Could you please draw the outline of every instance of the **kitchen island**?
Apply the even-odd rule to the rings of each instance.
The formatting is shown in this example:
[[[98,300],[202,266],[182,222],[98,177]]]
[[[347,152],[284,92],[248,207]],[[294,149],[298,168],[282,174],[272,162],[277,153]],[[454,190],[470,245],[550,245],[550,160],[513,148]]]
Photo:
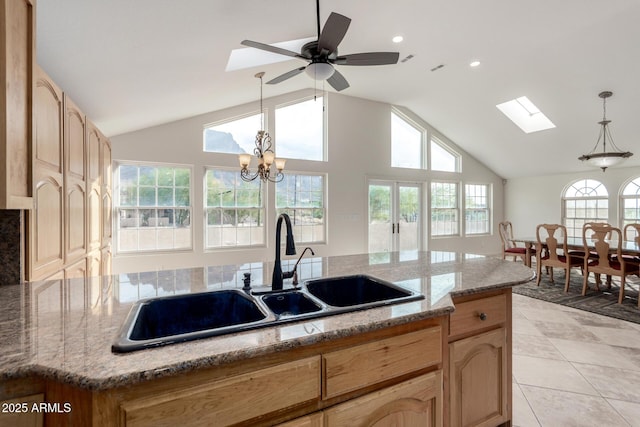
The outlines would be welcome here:
[[[75,422],[79,425],[174,425],[178,422],[207,425],[239,424],[268,425],[286,422],[290,425],[371,425],[394,416],[409,420],[415,416],[434,425],[462,425],[474,420],[489,426],[510,422],[511,380],[511,286],[532,280],[534,272],[520,264],[474,255],[445,252],[412,252],[305,258],[298,268],[300,280],[363,273],[423,293],[421,300],[122,354],[111,353],[111,346],[133,303],[142,298],[242,287],[243,274],[251,271],[253,289],[269,283],[273,263],[255,263],[77,279],[0,286],[0,399],[12,410],[27,402],[27,414],[0,413],[0,426],[8,415],[25,422],[42,417],[48,424]],[[462,387],[483,387],[473,404],[461,405]],[[33,402],[47,402],[42,412],[33,411]]]

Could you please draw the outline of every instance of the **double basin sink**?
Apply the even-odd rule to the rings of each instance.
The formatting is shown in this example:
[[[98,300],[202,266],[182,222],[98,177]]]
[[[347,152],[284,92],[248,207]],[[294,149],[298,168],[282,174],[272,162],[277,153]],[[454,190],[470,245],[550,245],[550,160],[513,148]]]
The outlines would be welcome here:
[[[306,281],[300,288],[281,291],[252,293],[234,289],[156,298],[139,301],[133,306],[112,347],[112,351],[120,353],[214,336],[250,330],[295,321],[332,315],[422,299],[423,295],[367,275],[353,275]]]

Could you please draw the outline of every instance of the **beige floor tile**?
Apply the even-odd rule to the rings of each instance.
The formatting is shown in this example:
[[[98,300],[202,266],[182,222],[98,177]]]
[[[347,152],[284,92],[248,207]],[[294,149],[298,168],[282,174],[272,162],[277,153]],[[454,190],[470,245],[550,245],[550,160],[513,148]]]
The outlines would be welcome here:
[[[534,413],[517,383],[513,383],[513,421],[512,423],[514,427],[541,427]]]
[[[523,393],[534,412],[542,427],[623,427],[628,427],[628,422],[611,406],[607,400],[601,397],[524,385],[520,385]]]
[[[578,323],[573,323],[569,322],[565,323],[561,323],[544,321],[533,321],[534,324],[539,331],[546,337],[551,338],[598,343],[602,340],[588,328]]]
[[[544,336],[544,334],[535,326],[534,322],[530,321],[526,317],[522,316],[514,317],[512,321],[513,323],[513,331],[517,330],[519,333],[529,335]]]
[[[544,358],[547,359],[566,360],[562,354],[555,348],[548,338],[542,335],[530,335],[526,333],[513,333],[513,354]],[[518,328],[518,332],[522,332],[522,328]]]
[[[597,336],[601,342],[614,346],[619,346],[623,347],[636,348],[640,349],[640,340],[638,340],[638,330],[631,328],[623,329],[620,327],[590,327],[590,332]]]
[[[552,343],[568,361],[574,362],[604,366],[616,366],[622,369],[636,370],[640,369],[640,364],[637,363],[633,354],[629,351],[634,349],[625,349],[611,346],[606,344],[550,338]],[[636,357],[640,358],[640,354]]]
[[[640,371],[634,371],[618,369],[614,367],[608,367],[575,363],[573,365],[596,390],[604,397],[640,403]]]
[[[599,396],[599,394],[569,362],[561,360],[556,360],[518,355],[513,355],[513,373],[517,383],[521,385],[527,385],[572,392]]]
[[[622,401],[611,399],[607,399],[610,405],[619,412],[621,416],[633,427],[640,427],[640,404],[632,402]]]
[[[545,307],[522,307],[518,310],[529,320],[535,322],[555,323],[562,324],[571,324],[576,326],[580,325],[571,315],[562,310],[555,308],[552,304]]]

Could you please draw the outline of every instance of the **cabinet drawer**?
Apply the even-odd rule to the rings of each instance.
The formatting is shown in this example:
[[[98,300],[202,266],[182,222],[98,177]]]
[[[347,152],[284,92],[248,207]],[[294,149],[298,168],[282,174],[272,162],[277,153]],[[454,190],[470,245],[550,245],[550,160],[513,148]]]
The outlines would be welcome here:
[[[438,326],[398,336],[376,341],[329,353],[323,355],[324,380],[323,385],[323,400],[408,373],[440,363],[442,342],[441,328]]]
[[[502,294],[500,295],[469,301],[459,303],[455,303],[455,310],[450,317],[450,337],[472,332],[503,323],[506,319],[506,296]]]
[[[143,398],[122,403],[123,416],[127,426],[192,425],[230,425],[320,398],[320,356],[313,357],[279,365],[182,390]]]

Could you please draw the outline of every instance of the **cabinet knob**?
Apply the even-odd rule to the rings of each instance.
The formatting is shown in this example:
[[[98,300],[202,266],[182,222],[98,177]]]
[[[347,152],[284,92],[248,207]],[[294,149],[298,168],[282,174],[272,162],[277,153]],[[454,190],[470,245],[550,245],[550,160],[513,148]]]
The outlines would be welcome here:
[[[482,313],[478,313],[480,314],[478,315],[481,321],[485,321],[487,318],[487,314],[483,312],[480,312]]]

